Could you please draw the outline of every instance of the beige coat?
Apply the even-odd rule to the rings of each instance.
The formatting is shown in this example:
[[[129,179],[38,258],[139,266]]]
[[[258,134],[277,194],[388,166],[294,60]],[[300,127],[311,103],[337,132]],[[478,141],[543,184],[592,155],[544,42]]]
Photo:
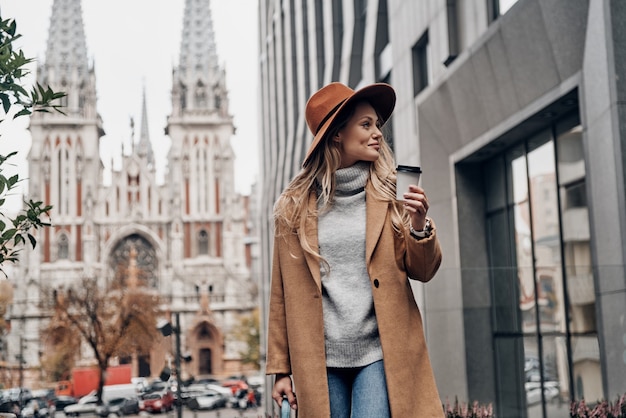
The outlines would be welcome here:
[[[369,193],[366,202],[366,261],[371,283],[375,309],[379,329],[392,418],[424,418],[443,417],[443,411],[427,351],[420,312],[417,306],[407,276],[426,283],[434,276],[441,262],[441,250],[435,234],[418,241],[407,233],[400,239],[393,231],[387,202],[377,201]],[[266,374],[292,374],[297,397],[299,418],[330,417],[325,357],[320,264],[301,249],[296,235],[275,236],[270,301]],[[306,227],[306,234],[313,248],[317,247],[317,218],[311,218]],[[314,210],[316,202],[313,193],[308,203]]]

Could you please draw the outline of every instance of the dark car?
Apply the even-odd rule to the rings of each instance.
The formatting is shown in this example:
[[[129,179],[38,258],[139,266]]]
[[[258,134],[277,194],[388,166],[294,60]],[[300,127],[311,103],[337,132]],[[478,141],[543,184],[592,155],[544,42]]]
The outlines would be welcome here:
[[[139,399],[136,397],[119,397],[117,398],[113,398],[102,405],[96,406],[96,414],[102,417],[106,417],[110,415],[115,415],[119,417],[126,415],[138,414],[140,412]]]
[[[75,404],[79,401],[75,398],[70,396],[64,395],[58,395],[53,399],[53,403],[55,407],[55,410],[59,411],[63,411],[65,407],[69,405]]]
[[[12,413],[16,415],[20,414],[21,409],[18,402],[17,401],[13,401],[9,399],[3,399],[1,400],[0,401],[0,413]]]
[[[142,398],[140,401],[140,408],[142,411],[153,412],[162,412],[171,411],[174,407],[175,399],[173,393],[169,390],[164,390],[166,391],[148,393],[142,396]]]

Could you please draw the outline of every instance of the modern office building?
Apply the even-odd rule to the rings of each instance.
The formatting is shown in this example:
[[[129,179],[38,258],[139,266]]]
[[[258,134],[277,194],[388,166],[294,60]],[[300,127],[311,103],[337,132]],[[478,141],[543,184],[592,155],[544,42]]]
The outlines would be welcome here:
[[[610,398],[626,392],[626,278],[623,261],[626,256],[625,144],[626,132],[626,3],[608,0],[356,0],[350,1],[260,0],[261,211],[263,218],[261,241],[265,276],[264,305],[270,273],[273,203],[290,178],[297,173],[311,138],[304,119],[305,100],[323,84],[337,80],[356,88],[376,81],[390,82],[398,97],[389,135],[399,163],[422,166],[422,184],[427,191],[444,254],[443,264],[433,282],[414,286],[416,298],[422,309],[430,354],[442,399],[493,403],[498,417],[568,417],[570,400]]]
[[[96,75],[88,54],[80,0],[53,0],[45,59],[36,72],[38,83],[67,93],[62,102],[64,113],[36,113],[29,119],[32,144],[29,155],[29,198],[53,205],[51,216],[54,226],[37,231],[37,249],[26,249],[11,277],[15,289],[8,317],[11,328],[0,356],[3,363],[2,384],[17,387],[19,382],[30,387],[43,384],[48,377],[42,367],[55,353],[54,341],[41,337],[53,313],[55,292],[67,292],[80,287],[83,280],[96,280],[103,288],[113,280],[120,280],[126,290],[131,274],[122,273],[133,267],[147,291],[158,294],[163,318],[180,317],[181,350],[191,355],[191,361],[183,364],[182,377],[209,375],[225,377],[242,372],[241,352],[247,348],[232,335],[244,315],[250,315],[257,305],[257,287],[252,275],[255,241],[250,235],[251,200],[234,191],[234,154],[231,144],[234,128],[224,70],[218,63],[209,0],[180,2],[184,9],[180,56],[172,71],[172,85],[162,87],[171,92],[171,113],[163,123],[171,142],[164,181],[158,183],[147,118],[147,91],[143,97],[143,111],[135,133],[134,123],[129,127],[130,147],[122,148],[121,167],[112,169],[110,184],[105,182],[100,146],[105,134],[97,106],[97,97],[108,93],[96,91]],[[133,376],[157,377],[165,366],[176,364],[173,337],[150,350],[114,360],[133,365]],[[93,353],[83,348],[65,366],[94,364]],[[141,101],[141,86],[137,86],[137,98]]]

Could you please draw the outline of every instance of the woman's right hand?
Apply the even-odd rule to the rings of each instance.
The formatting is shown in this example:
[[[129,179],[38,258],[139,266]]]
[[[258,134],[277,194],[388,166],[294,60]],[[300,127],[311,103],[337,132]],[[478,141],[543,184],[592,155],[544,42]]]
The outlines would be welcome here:
[[[292,409],[297,410],[297,404],[296,395],[292,388],[292,384],[291,377],[286,374],[277,374],[276,377],[272,392],[272,397],[276,402],[280,409],[282,402],[283,398],[286,397]]]

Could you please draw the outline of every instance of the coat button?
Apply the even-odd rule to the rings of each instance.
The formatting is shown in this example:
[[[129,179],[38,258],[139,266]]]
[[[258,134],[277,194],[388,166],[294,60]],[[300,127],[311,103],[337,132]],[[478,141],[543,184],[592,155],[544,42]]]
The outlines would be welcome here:
[[[378,279],[374,279],[374,285],[377,289],[379,287],[379,283]]]

